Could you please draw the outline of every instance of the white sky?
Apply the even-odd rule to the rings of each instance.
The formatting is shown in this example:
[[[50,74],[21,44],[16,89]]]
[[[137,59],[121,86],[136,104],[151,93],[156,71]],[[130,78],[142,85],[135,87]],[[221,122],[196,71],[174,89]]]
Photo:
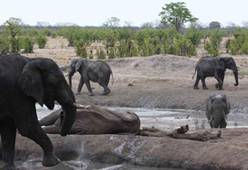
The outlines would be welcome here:
[[[89,25],[96,26],[100,26],[108,18],[114,16],[120,18],[123,24],[125,21],[129,21],[133,25],[139,26],[143,23],[161,19],[158,15],[163,5],[169,2],[177,2],[174,0],[0,0],[0,24],[1,24],[11,17],[21,18],[25,24],[35,25],[39,21],[45,21],[51,24],[64,23],[74,23],[83,26]],[[232,22],[233,23],[241,25],[243,22],[248,21],[248,0],[180,0],[186,2],[186,5],[195,17],[199,18],[199,23],[207,24],[212,21],[220,21],[224,26]]]

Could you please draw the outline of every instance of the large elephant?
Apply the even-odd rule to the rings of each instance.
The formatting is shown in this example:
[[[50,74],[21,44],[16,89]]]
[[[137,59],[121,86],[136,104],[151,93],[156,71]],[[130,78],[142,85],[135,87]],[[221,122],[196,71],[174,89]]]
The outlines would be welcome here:
[[[218,94],[213,95],[209,96],[208,101],[207,99],[206,114],[207,118],[210,124],[210,127],[213,128],[226,128],[227,122],[226,123],[227,116],[230,111],[230,104],[228,100],[227,99],[226,95]]]
[[[79,73],[81,76],[77,91],[77,93],[80,93],[82,88],[84,84],[85,83],[89,92],[89,95],[93,96],[92,87],[91,89],[90,81],[96,82],[104,88],[103,96],[104,95],[106,95],[110,93],[111,91],[108,86],[110,78],[110,76],[111,74],[113,79],[113,74],[111,69],[109,65],[105,62],[101,61],[91,61],[84,59],[74,59],[71,61],[69,73],[68,75],[70,88],[72,85],[71,79],[75,72],[79,72]]]
[[[39,123],[36,113],[35,103],[38,102],[41,106],[46,105],[49,109],[53,109],[55,100],[61,105],[65,113],[65,116],[60,133],[63,137],[69,132],[75,119],[76,108],[74,104],[75,102],[75,98],[73,93],[56,63],[50,59],[42,58],[36,58],[32,59],[16,54],[9,55],[0,55],[0,95],[1,93],[0,102],[0,130],[2,142],[2,159],[5,163],[6,170],[14,168],[15,143],[16,128],[20,134],[36,142],[43,150],[43,160],[42,162],[44,166],[53,166],[60,162],[59,161],[53,152],[53,146],[50,140],[39,124]]]
[[[138,133],[140,128],[140,119],[135,113],[131,112],[118,112],[92,105],[87,107],[78,106],[75,121],[69,133],[72,134],[107,134],[128,133]],[[58,134],[60,131],[61,123],[64,118],[64,113],[59,110],[46,116],[40,120],[40,124],[43,128],[46,133],[53,134]]]
[[[196,65],[195,70],[193,77],[193,79],[196,72],[197,72],[196,80],[194,85],[194,89],[198,89],[198,84],[200,79],[201,80],[203,89],[207,89],[206,83],[205,82],[205,78],[208,77],[215,77],[218,82],[216,85],[216,89],[217,87],[220,91],[221,90],[223,89],[223,85],[225,74],[226,69],[228,69],[232,70],[236,81],[234,85],[237,86],[239,85],[238,76],[238,70],[235,62],[233,58],[231,57],[202,57],[198,62]]]

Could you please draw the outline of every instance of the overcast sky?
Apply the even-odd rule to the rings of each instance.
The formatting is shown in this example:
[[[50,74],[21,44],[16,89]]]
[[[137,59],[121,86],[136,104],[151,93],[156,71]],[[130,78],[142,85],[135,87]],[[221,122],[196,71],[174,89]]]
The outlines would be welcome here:
[[[26,24],[34,25],[39,21],[45,21],[51,24],[64,23],[74,23],[83,26],[89,25],[94,26],[100,26],[108,18],[114,16],[119,18],[123,23],[127,21],[134,25],[139,26],[143,23],[158,20],[160,19],[158,15],[163,5],[169,2],[178,2],[174,0],[1,0],[0,11],[0,24],[4,23],[8,18],[13,17],[20,18]],[[195,17],[199,18],[199,22],[203,24],[207,24],[212,21],[220,21],[224,26],[232,22],[240,25],[244,22],[248,21],[248,0],[184,0],[186,5]]]

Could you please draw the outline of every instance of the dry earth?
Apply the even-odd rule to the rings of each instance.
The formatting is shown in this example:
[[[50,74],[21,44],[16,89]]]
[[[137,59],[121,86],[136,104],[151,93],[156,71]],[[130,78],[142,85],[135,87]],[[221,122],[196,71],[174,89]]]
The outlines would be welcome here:
[[[199,57],[194,57],[190,58],[186,57],[170,55],[157,55],[159,56],[143,57],[136,57],[121,59],[115,59],[107,61],[112,68],[114,76],[114,84],[110,83],[110,87],[113,91],[107,96],[101,96],[100,94],[102,90],[98,84],[92,83],[95,92],[95,96],[91,97],[88,96],[86,87],[83,87],[83,92],[79,95],[76,96],[79,103],[91,103],[108,106],[146,107],[151,108],[177,108],[201,110],[205,110],[205,102],[208,96],[213,93],[225,93],[229,98],[234,111],[243,112],[247,112],[248,100],[248,56],[234,56],[235,60],[239,68],[239,74],[240,86],[234,88],[234,78],[231,72],[229,70],[225,79],[223,92],[215,89],[214,85],[217,81],[213,78],[207,78],[207,84],[210,90],[193,90],[194,80],[191,79],[194,72],[195,64],[198,61]],[[45,49],[37,49],[36,47],[33,54],[25,54],[30,57],[49,57],[53,59],[61,66],[68,65],[71,59],[76,56],[74,48],[68,46],[68,42],[64,39],[60,37],[55,39],[49,38]],[[78,84],[79,76],[77,73],[73,78],[73,88],[75,92]]]

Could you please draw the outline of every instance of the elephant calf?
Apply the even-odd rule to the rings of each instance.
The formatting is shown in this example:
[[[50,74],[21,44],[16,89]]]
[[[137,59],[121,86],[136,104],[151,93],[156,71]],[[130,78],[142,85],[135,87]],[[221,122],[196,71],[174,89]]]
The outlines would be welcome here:
[[[87,88],[89,92],[89,95],[92,96],[94,95],[91,88],[90,81],[96,82],[101,86],[104,88],[104,92],[101,94],[105,95],[109,94],[111,91],[108,86],[110,78],[110,76],[111,74],[113,79],[113,74],[111,69],[109,65],[106,63],[102,61],[91,61],[84,59],[75,59],[71,61],[69,74],[68,75],[69,83],[70,87],[72,86],[72,82],[71,79],[75,72],[79,72],[79,73],[81,76],[77,91],[77,93],[80,93],[82,88],[85,82]]]
[[[208,120],[211,128],[226,128],[227,122],[226,123],[227,116],[230,111],[230,104],[227,99],[226,95],[225,95],[220,94],[210,95],[207,101],[206,114]]]
[[[80,106],[77,108],[76,119],[69,134],[106,134],[129,133],[138,133],[140,128],[140,119],[135,113],[131,112],[126,112],[122,113],[95,106],[91,106],[85,107]],[[40,120],[40,126],[46,126],[42,128],[46,133],[53,134],[58,134],[61,130],[61,122],[63,122],[64,116],[62,111],[58,111],[52,113]]]

